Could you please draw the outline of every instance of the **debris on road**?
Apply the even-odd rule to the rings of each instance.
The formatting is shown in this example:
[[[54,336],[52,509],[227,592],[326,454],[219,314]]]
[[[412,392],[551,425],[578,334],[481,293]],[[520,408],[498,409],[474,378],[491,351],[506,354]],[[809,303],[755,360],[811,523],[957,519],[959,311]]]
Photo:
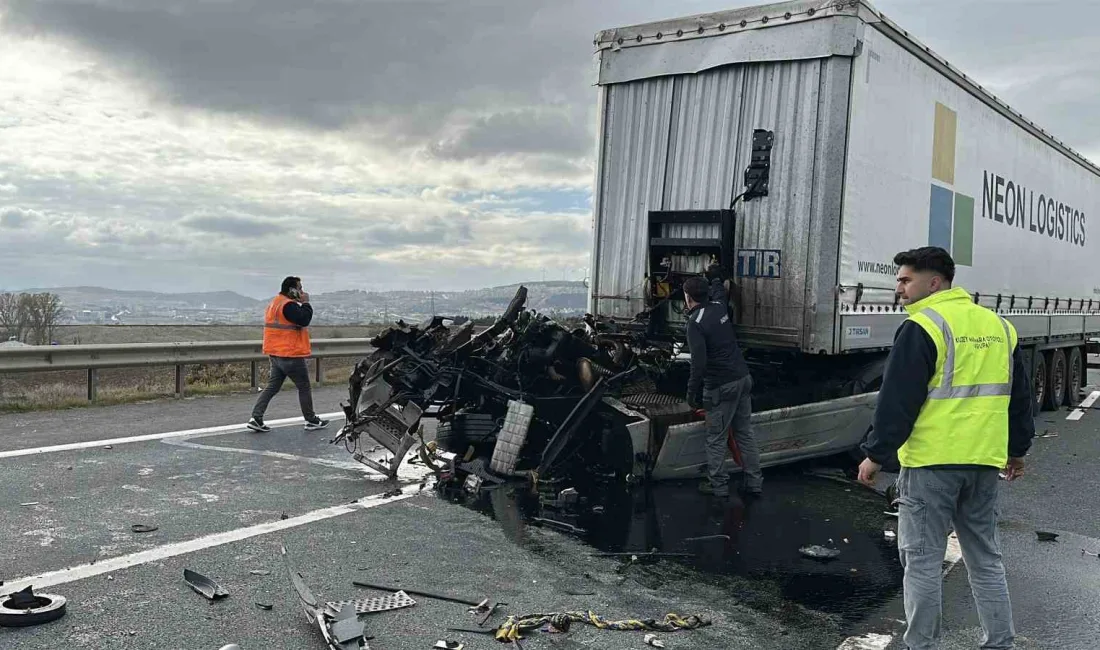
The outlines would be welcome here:
[[[308,618],[318,626],[330,650],[369,650],[363,624],[358,620],[355,607],[349,603],[336,611],[328,605],[321,606],[298,572],[292,567],[285,545],[281,551],[289,577]]]
[[[1100,559],[1100,553],[1096,553],[1090,552],[1084,549],[1082,549],[1082,553],[1083,557],[1085,555],[1095,557],[1099,559]]]
[[[665,644],[654,634],[646,634],[643,639],[644,643],[653,647],[660,648],[664,648]]]
[[[715,541],[719,540],[726,541],[731,541],[731,536],[724,534],[716,534],[712,535],[684,538],[682,542],[692,542]]]
[[[29,502],[25,503],[21,503],[20,506],[23,507],[27,507],[32,506],[39,505],[39,502]]]
[[[255,604],[259,609],[266,610],[273,610],[273,604],[264,602],[256,601]]]
[[[0,626],[7,627],[24,627],[42,624],[60,619],[65,615],[67,602],[64,597],[52,594],[34,594],[32,585],[6,596],[0,601]]]
[[[196,592],[210,600],[218,600],[226,597],[230,594],[223,587],[213,580],[203,575],[189,569],[184,569],[183,576],[186,583]]]
[[[1035,531],[1038,539],[1038,541],[1048,541],[1052,542],[1057,541],[1059,534],[1051,532],[1045,531]]]
[[[711,622],[696,615],[682,617],[674,613],[668,613],[661,622],[654,619],[631,619],[612,621],[606,620],[593,611],[571,612],[535,614],[523,616],[511,616],[496,630],[495,637],[498,641],[510,642],[522,639],[521,633],[538,630],[548,623],[553,623],[555,627],[568,629],[569,624],[573,622],[585,623],[600,629],[626,631],[653,631],[672,632],[682,630],[690,630],[711,625]]]
[[[268,570],[251,570],[250,573],[251,575],[262,576],[266,576],[272,573]]]
[[[889,530],[884,530],[884,538],[888,541],[896,541],[897,535],[895,531]]]
[[[456,641],[440,640],[435,643],[434,648],[440,650],[463,650],[464,644]]]
[[[413,589],[380,585],[355,580],[351,583],[356,586],[380,591],[393,592],[402,592],[408,594],[420,596],[431,599],[477,607],[487,602],[488,599],[480,601],[453,596],[434,593],[426,591]]]
[[[153,532],[159,529],[158,525],[136,524],[132,524],[131,527],[132,532],[137,533],[144,533]]]
[[[819,545],[811,545],[800,548],[799,551],[803,556],[813,559],[820,560],[831,560],[840,556],[841,552],[837,549],[830,548]]]

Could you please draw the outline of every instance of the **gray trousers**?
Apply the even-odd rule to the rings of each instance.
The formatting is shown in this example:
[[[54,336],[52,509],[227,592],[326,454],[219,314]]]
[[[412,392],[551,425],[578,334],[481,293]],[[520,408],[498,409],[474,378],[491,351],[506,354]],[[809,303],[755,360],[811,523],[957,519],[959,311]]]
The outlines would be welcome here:
[[[261,420],[271,400],[281,389],[288,376],[297,388],[301,411],[306,420],[313,421],[317,419],[313,405],[309,372],[305,358],[291,358],[270,356],[270,376],[268,384],[259,396],[252,410],[252,417]]]
[[[908,625],[903,639],[910,650],[934,649],[941,632],[943,563],[948,536],[953,525],[958,538],[983,633],[981,649],[1012,649],[1015,636],[1011,606],[997,527],[998,471],[994,468],[982,469],[902,468],[899,477],[899,520],[898,541],[900,558],[904,569],[904,605]]]
[[[707,473],[710,483],[717,494],[728,492],[728,474],[723,467],[729,455],[727,432],[732,425],[735,440],[739,449],[743,464],[744,487],[754,491],[762,487],[759,449],[753,434],[751,422],[751,391],[753,383],[751,375],[704,392],[703,403],[705,410]]]

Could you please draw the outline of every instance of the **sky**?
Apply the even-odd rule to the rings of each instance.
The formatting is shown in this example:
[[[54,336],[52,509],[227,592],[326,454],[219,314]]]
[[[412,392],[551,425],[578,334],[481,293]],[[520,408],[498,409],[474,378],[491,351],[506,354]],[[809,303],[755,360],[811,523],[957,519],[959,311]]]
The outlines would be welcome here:
[[[286,274],[302,275],[307,290],[465,289],[544,279],[583,279],[590,263],[591,195],[595,172],[596,98],[593,35],[600,29],[755,4],[736,0],[4,0],[0,2],[0,289],[89,285],[174,292],[231,290],[257,297],[271,295]],[[1094,161],[1100,161],[1100,41],[1092,33],[1100,20],[1100,3],[1065,0],[880,0],[875,6],[1009,104]]]

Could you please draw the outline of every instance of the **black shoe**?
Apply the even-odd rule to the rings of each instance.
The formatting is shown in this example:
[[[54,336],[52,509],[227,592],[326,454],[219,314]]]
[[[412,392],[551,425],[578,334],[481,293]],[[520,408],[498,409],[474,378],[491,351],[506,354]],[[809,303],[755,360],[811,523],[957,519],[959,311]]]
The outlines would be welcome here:
[[[312,431],[319,430],[323,429],[328,426],[329,422],[328,420],[323,420],[319,418],[315,420],[307,420],[304,427],[305,431]]]
[[[752,488],[742,485],[738,489],[739,494],[744,497],[753,498],[758,498],[763,496],[762,488],[758,487]]]
[[[246,424],[247,428],[253,431],[265,433],[271,431],[271,427],[266,425],[261,418],[252,417]]]
[[[724,487],[716,490],[714,486],[708,481],[704,481],[699,484],[698,488],[701,493],[718,497],[728,497],[729,495],[728,488]]]

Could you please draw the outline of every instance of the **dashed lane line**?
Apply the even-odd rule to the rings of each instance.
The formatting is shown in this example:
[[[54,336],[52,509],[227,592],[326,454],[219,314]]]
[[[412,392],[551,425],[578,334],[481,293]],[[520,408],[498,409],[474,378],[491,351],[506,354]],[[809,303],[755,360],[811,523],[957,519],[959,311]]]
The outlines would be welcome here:
[[[1078,408],[1076,408],[1067,415],[1066,420],[1075,421],[1079,420],[1085,415],[1086,409],[1090,409],[1097,400],[1100,399],[1100,391],[1092,391],[1089,396],[1084,399],[1080,404]]]
[[[401,494],[388,496],[382,495],[369,496],[351,503],[316,510],[284,520],[274,521],[205,536],[181,542],[173,543],[134,553],[13,580],[7,581],[2,588],[3,594],[12,593],[32,585],[37,589],[43,589],[117,571],[136,566],[293,528],[320,521],[389,504],[416,496],[420,492],[413,486],[404,486]]]
[[[242,424],[234,424],[211,427],[102,440],[98,440],[22,449],[0,451],[0,459],[56,452],[79,450],[100,447],[185,437],[200,435],[220,434],[245,430],[246,426]],[[268,421],[266,424],[274,428],[304,423],[304,419],[300,417]],[[336,420],[346,418],[343,412],[318,415],[323,419]]]

